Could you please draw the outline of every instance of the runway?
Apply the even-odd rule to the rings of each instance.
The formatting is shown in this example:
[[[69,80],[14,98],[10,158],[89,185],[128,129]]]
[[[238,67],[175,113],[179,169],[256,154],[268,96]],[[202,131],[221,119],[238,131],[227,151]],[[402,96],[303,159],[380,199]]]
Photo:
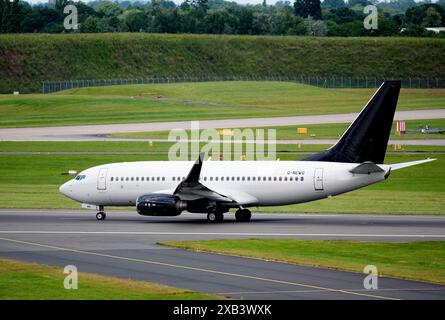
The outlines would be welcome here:
[[[192,252],[164,247],[156,243],[163,241],[206,239],[281,238],[310,239],[347,239],[381,241],[418,241],[445,240],[445,217],[435,216],[320,215],[288,214],[255,214],[251,223],[236,223],[232,214],[227,216],[224,224],[207,224],[204,215],[186,213],[178,217],[142,217],[133,212],[110,211],[106,221],[97,222],[92,211],[44,210],[0,210],[0,257],[48,264],[62,267],[69,264],[75,264],[80,271],[148,281],[235,298],[252,299],[445,299],[445,286],[379,277],[379,290],[367,290],[363,288],[364,274],[347,272],[199,252]]]
[[[115,133],[168,131],[174,129],[190,129],[190,121],[176,121],[174,122],[161,122],[139,123],[96,125],[64,126],[25,128],[10,128],[0,129],[0,141],[100,141],[109,140],[105,135]],[[239,128],[270,127],[279,126],[339,123],[345,123],[352,122],[358,114],[354,113],[342,114],[316,115],[280,117],[214,120],[207,120],[199,121],[199,129],[225,128]],[[433,109],[429,110],[397,111],[393,120],[409,120],[445,118],[445,109]]]

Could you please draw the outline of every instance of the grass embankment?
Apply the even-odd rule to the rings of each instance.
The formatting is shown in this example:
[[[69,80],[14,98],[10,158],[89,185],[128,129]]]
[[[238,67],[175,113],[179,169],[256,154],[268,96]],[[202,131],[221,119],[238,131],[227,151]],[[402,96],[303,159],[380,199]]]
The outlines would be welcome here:
[[[352,271],[361,273],[366,265],[375,265],[378,269],[379,275],[445,284],[445,242],[424,242],[396,243],[320,240],[282,240],[270,239],[228,240],[223,240],[169,242],[161,244],[185,249],[249,257],[305,265]]]
[[[23,127],[123,123],[242,118],[344,113],[359,112],[373,93],[375,89],[325,89],[296,83],[282,82],[210,82],[208,83],[189,83],[121,86],[75,89],[48,95],[0,95],[0,127]],[[445,108],[445,89],[406,89],[401,91],[397,110],[405,110]],[[160,95],[165,99],[156,99]]]
[[[445,155],[424,154],[420,155],[404,154],[391,154],[386,156],[386,163],[393,163],[417,160],[429,157],[436,157],[437,161],[393,172],[388,180],[372,186],[332,198],[303,204],[278,207],[265,207],[257,211],[271,212],[345,213],[430,214],[440,215],[444,214],[445,200]],[[59,186],[70,178],[60,174],[71,169],[79,171],[97,165],[114,162],[135,161],[166,160],[167,154],[146,154],[142,155],[122,154],[99,155],[85,154],[74,154],[66,155],[54,154],[12,155],[0,154],[0,207],[7,208],[79,208],[79,204],[62,196],[58,190]],[[5,142],[0,144],[0,150],[22,150],[53,151],[72,150],[76,151],[97,149],[101,145],[102,150],[114,150],[116,145],[123,150],[148,151],[156,149],[160,143],[155,143],[153,149],[147,149],[148,143],[140,142],[98,142],[93,146],[88,142],[68,143],[64,142],[52,143],[34,143]],[[292,154],[279,154],[280,160],[293,160],[303,156]],[[444,150],[439,147],[431,147],[430,150]],[[168,146],[163,146],[162,150],[166,150]],[[321,148],[318,146],[309,146],[313,148]],[[288,149],[288,145],[282,147]]]
[[[218,297],[153,283],[110,277],[100,275],[78,272],[78,290],[66,290],[63,285],[65,276],[63,272],[63,268],[53,267],[40,264],[22,262],[6,259],[0,259],[0,300],[12,299],[25,300],[31,299],[36,300],[128,300],[149,300],[162,299],[164,300],[175,299],[181,300],[222,299]]]
[[[0,42],[0,92],[4,93],[19,90],[23,92],[40,92],[42,80],[99,79],[133,79],[147,77],[267,76],[274,75],[292,76],[301,75],[323,76],[328,75],[374,77],[442,77],[445,72],[445,41],[441,39],[395,37],[385,38],[342,38],[279,36],[181,35],[151,34],[142,33],[114,34],[38,34],[0,35]]]
[[[326,139],[338,139],[343,134],[350,124],[348,123],[339,123],[335,124],[303,125],[294,126],[272,127],[268,127],[250,128],[256,139],[256,130],[264,129],[264,137],[268,138],[268,130],[275,130],[277,140],[303,140]],[[425,134],[418,132],[408,132],[405,134],[397,135],[396,128],[396,122],[394,122],[391,132],[390,139],[396,139],[400,140],[407,139],[445,139],[445,135],[440,133],[430,134]],[[121,133],[111,134],[110,136],[118,138],[165,139],[169,137],[169,131],[160,131],[158,132],[141,132]],[[445,119],[429,119],[427,120],[412,120],[406,121],[406,126],[407,130],[418,130],[427,125],[431,128],[437,128],[445,130]],[[297,134],[297,127],[307,128],[307,134]],[[188,137],[192,137],[189,129],[187,132]],[[247,128],[237,128],[244,131]],[[200,129],[200,133],[204,132]]]

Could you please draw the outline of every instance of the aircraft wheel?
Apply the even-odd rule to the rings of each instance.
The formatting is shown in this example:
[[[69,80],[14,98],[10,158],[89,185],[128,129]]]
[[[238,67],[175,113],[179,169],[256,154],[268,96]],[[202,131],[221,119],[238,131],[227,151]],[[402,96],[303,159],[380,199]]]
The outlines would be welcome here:
[[[251,213],[250,210],[246,209],[239,209],[241,210],[237,210],[235,214],[235,217],[238,222],[246,222],[250,221],[251,217]]]
[[[96,219],[100,221],[105,219],[106,217],[106,216],[105,212],[100,211],[100,213],[99,211],[96,215]]]
[[[218,213],[210,212],[212,213],[208,213],[207,217],[208,221],[213,222],[222,222],[224,218],[224,215],[222,213]]]

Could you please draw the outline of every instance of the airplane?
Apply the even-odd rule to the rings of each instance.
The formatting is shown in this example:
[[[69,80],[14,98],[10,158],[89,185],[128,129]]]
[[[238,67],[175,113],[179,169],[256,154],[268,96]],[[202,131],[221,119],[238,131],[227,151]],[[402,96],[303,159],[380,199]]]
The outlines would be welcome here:
[[[407,130],[405,131],[408,132],[415,133],[434,134],[443,134],[445,133],[445,129],[433,128],[432,128],[428,125],[423,126],[419,127],[419,129]]]
[[[384,82],[374,94],[356,118],[335,145],[326,150],[300,160],[290,161],[204,161],[204,153],[200,154],[196,161],[148,161],[113,163],[96,166],[83,171],[60,187],[60,193],[74,200],[98,208],[97,221],[106,219],[105,206],[135,206],[138,214],[148,216],[178,216],[184,211],[207,214],[208,222],[222,222],[225,214],[232,208],[236,209],[235,219],[240,222],[251,221],[251,212],[248,208],[266,206],[277,206],[302,203],[331,197],[373,184],[387,179],[392,171],[436,160],[429,159],[393,164],[383,164],[401,84],[400,80],[390,80]]]

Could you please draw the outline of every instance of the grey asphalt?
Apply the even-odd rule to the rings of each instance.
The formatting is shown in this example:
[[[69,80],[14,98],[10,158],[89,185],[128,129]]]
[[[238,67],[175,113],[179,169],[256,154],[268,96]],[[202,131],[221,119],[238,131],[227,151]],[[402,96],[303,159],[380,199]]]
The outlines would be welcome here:
[[[81,271],[154,282],[235,298],[252,299],[445,299],[445,286],[382,277],[378,278],[378,290],[366,290],[363,286],[364,274],[354,273],[222,255],[180,250],[157,245],[161,241],[170,241],[202,239],[282,238],[309,239],[348,239],[378,241],[420,241],[445,240],[445,217],[435,216],[328,215],[280,214],[255,214],[251,223],[236,223],[230,213],[223,224],[207,224],[204,215],[185,213],[177,217],[142,217],[133,212],[110,211],[106,221],[97,222],[92,211],[48,210],[0,210],[0,257],[48,264],[62,267],[72,263]],[[79,279],[80,289],[83,282]]]
[[[65,126],[26,128],[14,128],[0,129],[0,141],[103,141],[108,139],[105,135],[115,133],[168,131],[174,129],[190,129],[190,121],[178,121],[174,122],[160,122],[95,125]],[[346,114],[315,115],[305,116],[276,117],[264,118],[231,119],[219,120],[207,120],[199,121],[199,128],[203,129],[220,128],[266,127],[311,124],[344,123],[353,121],[357,115],[356,113],[350,113]],[[429,110],[397,111],[394,120],[407,120],[424,119],[445,118],[445,109],[433,109]]]

